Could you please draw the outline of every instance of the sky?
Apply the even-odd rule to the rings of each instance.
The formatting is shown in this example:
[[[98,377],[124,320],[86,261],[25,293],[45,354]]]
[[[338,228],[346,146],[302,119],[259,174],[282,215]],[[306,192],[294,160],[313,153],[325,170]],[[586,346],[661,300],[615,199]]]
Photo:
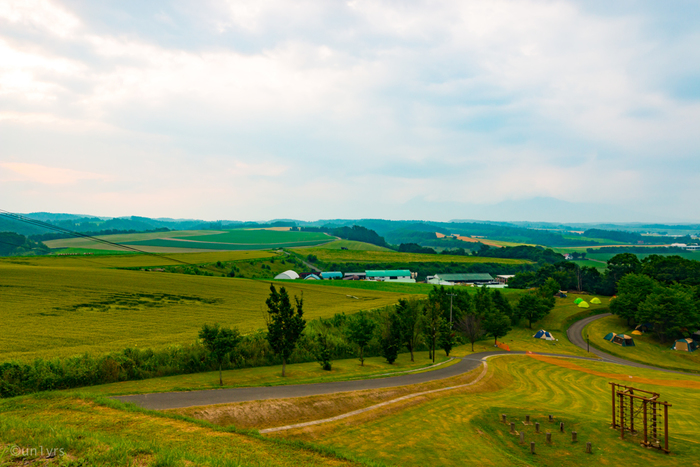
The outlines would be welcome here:
[[[242,220],[364,218],[447,220],[456,219],[564,221],[700,222],[700,2],[534,0],[392,1],[265,0],[144,2],[140,1],[0,0],[0,208],[14,212],[64,212],[100,215]]]

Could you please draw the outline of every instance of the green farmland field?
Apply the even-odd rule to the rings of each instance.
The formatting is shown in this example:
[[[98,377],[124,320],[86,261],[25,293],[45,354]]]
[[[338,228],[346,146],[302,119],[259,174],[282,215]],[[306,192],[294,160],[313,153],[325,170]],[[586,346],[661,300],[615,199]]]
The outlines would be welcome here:
[[[192,235],[182,235],[174,238],[192,241],[215,243],[257,244],[270,244],[316,242],[320,241],[327,242],[334,238],[326,234],[318,232],[308,232],[265,230],[250,230],[240,229],[238,230],[232,230],[221,233]]]
[[[530,261],[515,259],[490,258],[471,256],[446,255],[438,254],[425,254],[405,253],[389,251],[362,251],[340,250],[320,248],[304,248],[295,250],[295,252],[303,256],[314,255],[321,261],[328,263],[405,263],[424,262],[465,263],[488,263],[511,264],[521,264],[530,263]]]
[[[264,327],[265,300],[269,293],[269,282],[219,277],[211,277],[153,272],[80,267],[32,266],[33,258],[28,258],[29,265],[0,261],[0,292],[2,299],[0,310],[0,361],[73,355],[86,352],[99,353],[137,346],[153,348],[193,342],[202,324],[218,322],[224,325],[237,326],[244,334]],[[345,289],[315,285],[305,282],[284,283],[291,295],[303,295],[305,318],[311,319],[343,312],[348,313],[390,305],[406,295],[380,291],[352,291],[352,298]],[[74,258],[40,258],[68,261]],[[129,260],[136,259],[128,256],[115,258]]]

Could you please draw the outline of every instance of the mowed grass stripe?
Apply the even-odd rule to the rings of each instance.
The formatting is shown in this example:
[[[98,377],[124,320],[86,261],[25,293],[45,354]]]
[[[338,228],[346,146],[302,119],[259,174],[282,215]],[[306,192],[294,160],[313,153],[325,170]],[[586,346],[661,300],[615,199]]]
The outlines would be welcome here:
[[[98,353],[132,347],[157,347],[193,342],[202,324],[216,322],[229,326],[237,326],[244,334],[264,327],[265,300],[269,294],[269,282],[240,279],[106,269],[37,267],[0,264],[0,287],[3,297],[0,317],[4,330],[0,337],[0,361],[16,358],[23,359],[72,355],[88,352]],[[393,304],[407,295],[376,291],[353,291],[354,298],[348,297],[347,290],[302,283],[284,284],[291,295],[303,296],[305,317],[309,319],[331,316],[336,313],[353,313],[363,309],[371,309]]]
[[[700,417],[695,408],[700,404],[700,391],[690,389],[661,386],[662,399],[672,403],[670,424],[672,456],[639,447],[637,438],[629,436],[626,441],[620,441],[619,432],[609,429],[610,405],[609,379],[559,366],[525,356],[489,359],[490,379],[479,386],[460,393],[441,395],[418,405],[371,418],[345,422],[295,432],[290,438],[313,440],[371,460],[381,460],[394,465],[528,465],[534,459],[537,465],[556,466],[566,465],[585,466],[595,463],[607,464],[623,459],[625,465],[695,465],[700,451],[700,444],[694,441]],[[508,414],[509,421],[516,421],[516,431],[525,430],[526,444],[519,446],[518,437],[508,433],[508,427],[498,422],[500,413]],[[620,372],[619,365],[585,362],[601,372]],[[541,434],[534,434],[534,427],[521,424],[526,414],[542,424]],[[533,439],[536,443],[538,455],[535,459],[529,454],[529,443]],[[594,455],[584,453],[585,441],[593,441]],[[546,431],[553,432],[553,443],[549,447],[544,441]],[[629,383],[646,390],[659,387],[633,383],[634,376]],[[558,422],[565,422],[566,434],[558,434]],[[579,442],[572,445],[570,433],[577,430]],[[555,415],[555,424],[547,423],[547,414]],[[629,368],[631,376],[635,369]]]

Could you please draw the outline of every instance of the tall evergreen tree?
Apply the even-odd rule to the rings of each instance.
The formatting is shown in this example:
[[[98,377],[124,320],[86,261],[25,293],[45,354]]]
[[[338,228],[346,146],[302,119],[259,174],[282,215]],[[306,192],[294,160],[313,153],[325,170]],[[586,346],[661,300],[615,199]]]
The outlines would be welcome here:
[[[278,293],[274,285],[270,285],[271,292],[266,302],[268,308],[267,323],[268,332],[267,339],[273,351],[281,356],[283,363],[282,376],[285,376],[286,367],[286,363],[294,349],[305,327],[306,322],[303,318],[303,300],[295,296],[296,308],[291,305],[289,297],[285,288],[281,287]]]

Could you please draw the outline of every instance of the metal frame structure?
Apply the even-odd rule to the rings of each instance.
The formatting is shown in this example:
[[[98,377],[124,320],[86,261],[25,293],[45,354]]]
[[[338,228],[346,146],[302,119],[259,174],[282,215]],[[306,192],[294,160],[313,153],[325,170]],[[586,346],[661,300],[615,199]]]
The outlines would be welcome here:
[[[635,424],[635,418],[642,414],[643,438],[640,444],[644,446],[659,449],[669,454],[668,435],[668,409],[672,405],[666,402],[659,401],[660,394],[610,382],[612,389],[612,429],[620,429],[620,438],[624,439],[626,431],[636,435]],[[663,429],[660,428],[660,419],[663,419]],[[663,434],[663,447],[660,441]]]

